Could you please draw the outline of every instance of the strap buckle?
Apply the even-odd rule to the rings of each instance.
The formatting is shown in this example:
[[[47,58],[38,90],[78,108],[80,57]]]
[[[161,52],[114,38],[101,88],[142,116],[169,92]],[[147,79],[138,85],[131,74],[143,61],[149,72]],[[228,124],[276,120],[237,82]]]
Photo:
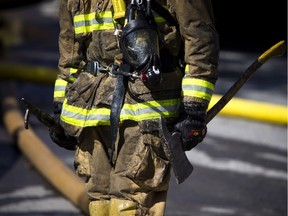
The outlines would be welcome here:
[[[98,61],[88,61],[85,66],[85,71],[90,73],[95,76],[97,76],[97,75],[99,72],[104,73],[110,72],[109,71],[108,67],[102,67]]]

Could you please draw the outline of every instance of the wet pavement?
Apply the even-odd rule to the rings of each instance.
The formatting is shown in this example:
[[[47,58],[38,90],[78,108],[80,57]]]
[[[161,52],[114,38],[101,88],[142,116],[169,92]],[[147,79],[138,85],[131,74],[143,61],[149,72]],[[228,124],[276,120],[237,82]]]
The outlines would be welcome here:
[[[207,136],[201,145],[186,154],[194,167],[194,172],[183,184],[177,185],[172,173],[170,189],[168,196],[166,216],[173,216],[282,216],[287,215],[287,126],[278,125],[237,118],[224,117],[219,115],[209,123]],[[17,148],[16,144],[7,134],[2,124],[0,130],[0,215],[27,216],[67,216],[79,216],[83,214],[66,199],[59,194],[33,167]],[[58,58],[57,45],[58,26],[57,17],[57,1],[52,1],[44,4],[6,13],[4,17],[13,18],[13,24],[8,29],[16,35],[5,47],[6,51],[1,59],[16,64],[24,63],[31,65],[38,65],[56,68]],[[249,80],[236,96],[242,98],[278,104],[287,105],[287,72],[286,57],[271,59]],[[220,54],[219,77],[216,87],[216,94],[224,94],[228,89],[244,71],[261,53],[256,53],[250,50],[246,52],[222,49]],[[20,104],[20,98],[24,97],[49,112],[52,108],[51,106],[53,91],[53,86],[13,81]],[[49,137],[48,132],[33,116],[30,123],[36,133],[59,158],[73,170],[73,152],[62,149],[53,144]],[[20,31],[16,26],[21,26]],[[1,88],[2,93],[6,90]],[[271,42],[270,47],[275,43]]]

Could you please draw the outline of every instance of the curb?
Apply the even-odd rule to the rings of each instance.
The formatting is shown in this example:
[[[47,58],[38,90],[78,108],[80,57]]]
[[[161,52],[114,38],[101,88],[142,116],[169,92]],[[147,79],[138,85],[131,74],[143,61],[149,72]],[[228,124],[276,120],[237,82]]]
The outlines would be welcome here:
[[[16,80],[35,83],[40,84],[45,84],[54,85],[58,73],[57,69],[50,68],[37,66],[17,65],[10,64],[6,63],[0,63],[0,80]]]
[[[254,120],[262,122],[270,123],[274,124],[287,125],[287,116],[288,110],[287,106],[279,105],[251,100],[237,98],[234,98],[220,111],[220,115],[233,117],[244,118],[251,120]],[[209,105],[209,109],[216,104],[218,100],[223,96],[220,95],[213,95]]]

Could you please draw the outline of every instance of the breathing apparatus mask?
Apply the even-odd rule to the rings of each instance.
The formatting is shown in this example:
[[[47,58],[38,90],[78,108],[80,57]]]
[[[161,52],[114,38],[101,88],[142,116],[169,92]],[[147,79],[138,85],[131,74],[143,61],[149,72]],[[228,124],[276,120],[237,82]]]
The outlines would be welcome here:
[[[159,46],[159,32],[157,28],[157,25],[152,14],[151,13],[149,1],[139,0],[134,1],[132,0],[130,5],[128,5],[126,12],[126,23],[121,34],[120,41],[120,49],[123,55],[124,60],[140,75],[142,81],[151,85],[155,85],[159,83],[161,79],[160,69]]]

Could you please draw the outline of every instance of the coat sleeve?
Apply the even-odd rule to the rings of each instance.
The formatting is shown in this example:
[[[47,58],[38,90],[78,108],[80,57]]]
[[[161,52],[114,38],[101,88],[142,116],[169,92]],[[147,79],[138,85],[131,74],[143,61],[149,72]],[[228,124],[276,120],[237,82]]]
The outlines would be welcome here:
[[[170,2],[170,10],[178,21],[181,35],[184,41],[184,59],[186,64],[185,75],[182,82],[183,103],[194,101],[200,102],[208,106],[209,103],[214,90],[214,86],[217,79],[217,71],[219,51],[219,44],[218,35],[214,25],[214,17],[212,8],[212,4],[210,0],[185,0],[181,1],[175,0],[168,0],[168,6]]]
[[[81,44],[75,37],[73,18],[73,15],[79,6],[78,0],[60,0],[59,17],[59,23],[60,31],[58,40],[59,44],[59,58],[58,67],[59,73],[55,82],[54,91],[54,102],[63,102],[65,95],[65,90],[68,84],[74,82],[73,73],[77,72],[79,66],[83,59],[83,56],[81,48]]]

